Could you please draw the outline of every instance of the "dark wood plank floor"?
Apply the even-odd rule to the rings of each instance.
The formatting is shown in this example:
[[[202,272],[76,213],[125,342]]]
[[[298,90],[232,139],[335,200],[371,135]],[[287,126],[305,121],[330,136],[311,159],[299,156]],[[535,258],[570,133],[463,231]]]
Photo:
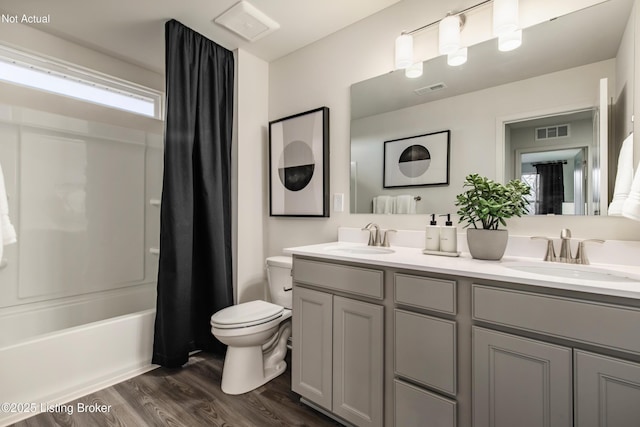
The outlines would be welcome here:
[[[201,426],[250,427],[261,426],[338,426],[336,422],[300,403],[296,394],[291,391],[290,369],[280,376],[254,391],[238,396],[230,396],[223,393],[220,387],[223,359],[209,354],[200,353],[191,357],[189,363],[182,368],[173,370],[160,368],[89,395],[67,404],[74,410],[72,416],[63,411],[40,414],[15,424],[16,427],[84,426],[123,426],[127,427],[152,426],[192,427]],[[110,411],[102,413],[78,413],[77,409],[79,405],[111,405]]]

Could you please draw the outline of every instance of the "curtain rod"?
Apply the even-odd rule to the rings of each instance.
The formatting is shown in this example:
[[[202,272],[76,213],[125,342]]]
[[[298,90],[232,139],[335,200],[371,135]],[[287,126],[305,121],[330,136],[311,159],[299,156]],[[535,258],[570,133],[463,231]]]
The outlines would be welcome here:
[[[561,164],[567,164],[567,161],[565,160],[561,161],[554,161],[542,162],[532,163],[532,166],[544,165]]]
[[[456,16],[464,14],[464,13],[477,8],[493,1],[494,0],[486,0],[471,6],[459,12],[450,13],[451,16]],[[438,20],[430,23],[408,32],[404,32],[401,34],[413,35],[419,32],[439,23],[442,19]],[[464,19],[463,17],[460,18]]]

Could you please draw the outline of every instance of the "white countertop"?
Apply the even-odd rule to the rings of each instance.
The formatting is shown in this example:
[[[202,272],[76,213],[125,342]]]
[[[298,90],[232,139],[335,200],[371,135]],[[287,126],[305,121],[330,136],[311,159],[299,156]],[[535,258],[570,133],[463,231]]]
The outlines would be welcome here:
[[[288,254],[314,257],[322,259],[354,262],[377,266],[399,268],[420,271],[515,283],[629,298],[640,299],[640,267],[622,265],[594,264],[586,266],[578,265],[570,265],[576,269],[610,271],[633,277],[634,281],[608,281],[577,279],[570,277],[558,277],[521,271],[510,268],[507,265],[528,264],[556,266],[557,263],[544,262],[533,258],[506,256],[501,261],[487,261],[472,259],[468,253],[462,253],[460,257],[451,257],[423,254],[421,249],[413,247],[391,246],[394,252],[386,254],[361,254],[344,252],[336,249],[338,247],[366,247],[363,243],[340,242],[327,243],[283,249]]]

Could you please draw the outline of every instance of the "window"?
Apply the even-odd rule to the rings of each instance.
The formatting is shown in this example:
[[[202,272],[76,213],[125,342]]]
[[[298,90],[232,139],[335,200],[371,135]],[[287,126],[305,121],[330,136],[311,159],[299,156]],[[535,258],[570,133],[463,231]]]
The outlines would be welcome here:
[[[0,80],[86,101],[158,119],[162,118],[161,106],[162,100],[162,93],[151,89],[78,67],[20,52],[0,45]]]

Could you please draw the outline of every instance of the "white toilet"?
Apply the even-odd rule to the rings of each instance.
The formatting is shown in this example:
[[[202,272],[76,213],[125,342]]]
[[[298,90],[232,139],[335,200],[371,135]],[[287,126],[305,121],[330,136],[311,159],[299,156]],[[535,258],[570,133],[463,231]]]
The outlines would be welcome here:
[[[287,366],[284,359],[287,352],[287,342],[291,334],[292,280],[291,276],[292,258],[285,255],[266,258],[266,264],[269,287],[272,303],[260,300],[243,303],[220,310],[211,317],[212,334],[220,341],[228,346],[224,363],[221,388],[225,393],[235,395],[248,392],[264,384],[284,372]]]

